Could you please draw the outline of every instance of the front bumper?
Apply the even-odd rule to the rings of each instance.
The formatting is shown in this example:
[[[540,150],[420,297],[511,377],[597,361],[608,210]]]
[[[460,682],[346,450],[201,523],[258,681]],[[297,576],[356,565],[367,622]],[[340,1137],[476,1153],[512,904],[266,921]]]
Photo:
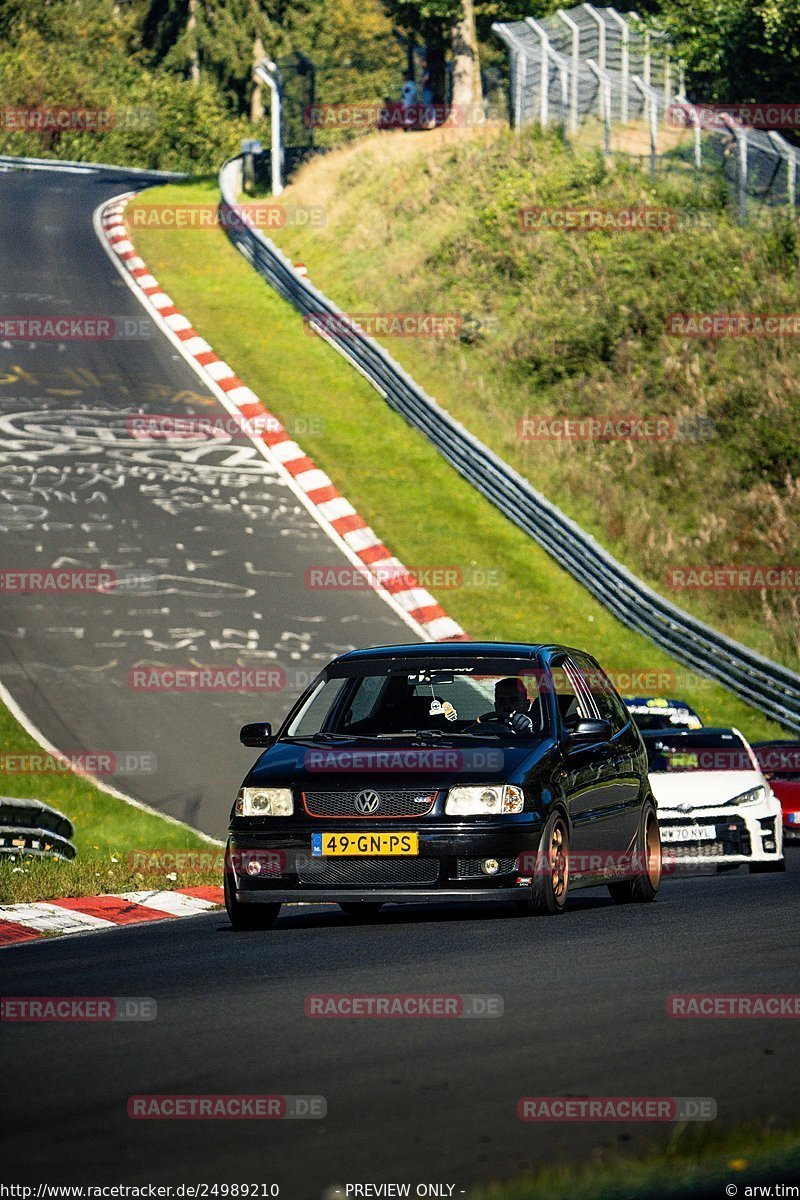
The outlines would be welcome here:
[[[800,842],[800,811],[789,811],[783,810],[783,834],[784,842]]]
[[[658,818],[662,836],[662,847],[665,863],[676,868],[684,866],[713,866],[717,864],[739,864],[774,861],[783,857],[783,827],[780,807],[775,800],[767,800],[758,804],[734,808],[727,806],[719,808],[696,808],[689,814],[658,808]],[[698,826],[704,836],[696,837]]]
[[[254,831],[231,828],[226,859],[229,885],[240,902],[353,901],[391,902],[441,900],[508,899],[518,894],[516,860],[520,854],[534,854],[538,848],[543,824],[538,814],[525,813],[488,823],[440,822],[414,823],[413,830],[419,837],[419,855],[393,858],[314,857],[311,850],[312,833],[326,829],[325,821],[291,825],[287,828]],[[378,829],[370,822],[336,823],[339,832],[409,832],[409,823],[387,822]],[[480,863],[495,858],[501,867],[495,875],[483,874]],[[249,868],[254,858],[261,860],[257,874],[251,874]]]

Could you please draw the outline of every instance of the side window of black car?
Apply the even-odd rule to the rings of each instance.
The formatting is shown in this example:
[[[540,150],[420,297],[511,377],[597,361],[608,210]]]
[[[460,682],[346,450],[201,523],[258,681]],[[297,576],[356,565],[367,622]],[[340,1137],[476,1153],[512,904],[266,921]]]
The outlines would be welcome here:
[[[596,716],[577,682],[575,668],[566,659],[552,665],[552,679],[555,692],[557,707],[562,725],[567,728],[578,720]]]
[[[575,662],[585,686],[590,692],[602,719],[609,722],[614,733],[618,732],[630,721],[630,714],[601,668],[588,657],[575,655]]]

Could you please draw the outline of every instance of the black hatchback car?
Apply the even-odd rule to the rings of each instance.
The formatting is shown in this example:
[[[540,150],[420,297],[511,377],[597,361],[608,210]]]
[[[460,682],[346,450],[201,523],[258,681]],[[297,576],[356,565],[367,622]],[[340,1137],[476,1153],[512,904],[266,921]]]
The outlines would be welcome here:
[[[459,642],[378,647],[349,652],[330,662],[296,703],[275,736],[268,723],[249,724],[240,731],[243,745],[264,749],[244,781],[232,811],[225,861],[225,900],[231,923],[239,929],[271,927],[283,902],[334,902],[355,918],[376,912],[383,904],[410,901],[495,899],[515,902],[527,911],[554,914],[563,911],[570,887],[607,884],[616,901],[653,900],[661,879],[661,845],[642,739],[626,707],[593,657],[565,646]]]

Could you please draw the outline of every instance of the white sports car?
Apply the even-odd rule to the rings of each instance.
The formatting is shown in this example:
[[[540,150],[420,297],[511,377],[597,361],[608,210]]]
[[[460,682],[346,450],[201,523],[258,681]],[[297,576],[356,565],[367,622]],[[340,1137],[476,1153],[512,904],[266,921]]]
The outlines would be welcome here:
[[[736,866],[748,863],[751,872],[784,871],[781,807],[761,769],[754,753],[742,734],[736,729],[705,728],[697,730],[655,730],[642,732],[648,755],[648,772],[657,807],[665,864],[693,866]]]

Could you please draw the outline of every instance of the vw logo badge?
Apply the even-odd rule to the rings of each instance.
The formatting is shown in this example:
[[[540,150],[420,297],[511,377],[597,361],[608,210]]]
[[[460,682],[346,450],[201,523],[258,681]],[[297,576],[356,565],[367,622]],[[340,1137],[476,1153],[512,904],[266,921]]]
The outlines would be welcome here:
[[[380,806],[380,798],[377,792],[369,790],[365,790],[358,794],[355,801],[355,808],[358,813],[362,815],[369,815],[375,813]]]

